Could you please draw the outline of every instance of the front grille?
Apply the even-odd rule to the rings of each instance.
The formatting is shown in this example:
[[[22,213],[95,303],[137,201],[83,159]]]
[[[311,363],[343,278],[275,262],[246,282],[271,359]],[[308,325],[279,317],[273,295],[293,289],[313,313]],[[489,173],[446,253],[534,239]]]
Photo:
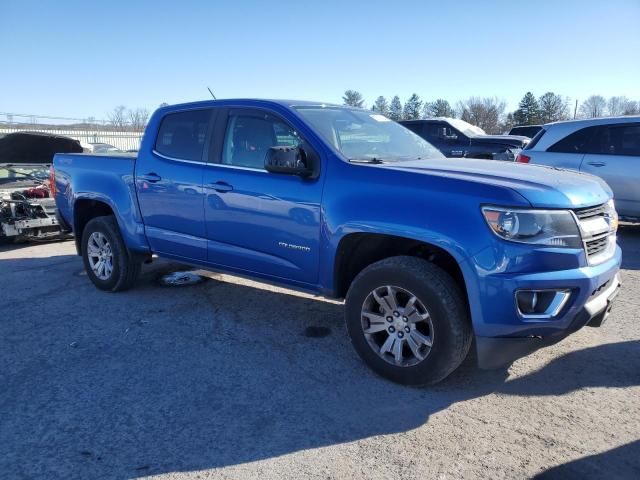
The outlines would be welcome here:
[[[607,251],[609,247],[610,238],[613,233],[608,226],[609,222],[607,218],[607,208],[606,203],[598,206],[577,209],[573,210],[578,220],[588,260],[591,262],[592,260],[597,261],[603,258],[597,259],[596,258]],[[594,232],[593,228],[594,220],[598,226],[598,218],[605,218],[607,227],[598,229]]]
[[[574,210],[574,212],[580,221],[591,219],[598,217],[604,217],[605,215],[606,206],[604,204],[599,206],[593,207],[583,208]]]
[[[592,257],[597,255],[605,251],[608,245],[609,233],[606,233],[599,236],[586,241],[585,243],[588,257]]]

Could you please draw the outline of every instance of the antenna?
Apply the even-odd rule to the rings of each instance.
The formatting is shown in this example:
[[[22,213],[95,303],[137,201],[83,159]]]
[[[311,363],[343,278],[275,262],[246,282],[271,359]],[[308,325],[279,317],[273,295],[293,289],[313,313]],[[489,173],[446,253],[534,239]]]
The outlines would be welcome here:
[[[212,91],[208,86],[207,88],[209,92],[215,101],[216,100],[217,100],[216,96],[215,96]]]

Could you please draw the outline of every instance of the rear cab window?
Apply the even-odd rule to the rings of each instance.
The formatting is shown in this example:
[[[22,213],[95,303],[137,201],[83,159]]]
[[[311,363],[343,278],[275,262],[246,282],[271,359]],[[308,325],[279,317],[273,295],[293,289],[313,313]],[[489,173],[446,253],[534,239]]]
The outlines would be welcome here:
[[[202,161],[203,152],[209,126],[211,115],[211,109],[201,109],[166,114],[161,123],[155,145],[155,151],[164,156],[177,159],[193,161]]]

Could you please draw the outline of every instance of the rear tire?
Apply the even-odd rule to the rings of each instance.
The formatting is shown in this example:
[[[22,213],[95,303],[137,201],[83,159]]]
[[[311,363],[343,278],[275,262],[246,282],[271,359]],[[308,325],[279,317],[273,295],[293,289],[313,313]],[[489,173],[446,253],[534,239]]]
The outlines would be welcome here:
[[[127,290],[133,286],[141,270],[141,260],[127,249],[122,239],[118,225],[114,216],[103,216],[94,218],[88,222],[83,231],[81,244],[82,248],[82,257],[87,275],[96,287],[101,290],[115,292]]]
[[[435,265],[417,257],[399,256],[382,260],[367,267],[354,279],[347,294],[345,312],[347,327],[354,348],[367,365],[378,374],[392,381],[407,385],[421,385],[437,383],[445,378],[463,362],[471,346],[472,332],[467,310],[467,302],[452,277]]]

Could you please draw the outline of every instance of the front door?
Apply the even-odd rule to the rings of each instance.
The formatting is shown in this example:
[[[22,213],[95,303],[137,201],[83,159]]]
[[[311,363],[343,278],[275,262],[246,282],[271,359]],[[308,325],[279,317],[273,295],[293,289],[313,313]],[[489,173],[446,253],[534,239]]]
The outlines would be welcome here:
[[[141,151],[136,162],[136,187],[139,204],[145,225],[145,232],[152,250],[155,252],[202,261],[206,260],[206,239],[204,219],[204,195],[202,187],[202,178],[206,162],[203,158],[212,113],[210,109],[202,109],[167,114],[162,120],[152,151]]]
[[[239,270],[311,284],[317,283],[320,239],[320,203],[324,176],[322,167],[317,178],[307,179],[296,176],[266,172],[264,165],[265,155],[271,146],[301,146],[311,153],[313,149],[300,135],[293,125],[268,110],[239,108],[227,110],[220,114],[211,150],[210,162],[205,171],[204,178],[206,232],[208,240],[208,262]]]

